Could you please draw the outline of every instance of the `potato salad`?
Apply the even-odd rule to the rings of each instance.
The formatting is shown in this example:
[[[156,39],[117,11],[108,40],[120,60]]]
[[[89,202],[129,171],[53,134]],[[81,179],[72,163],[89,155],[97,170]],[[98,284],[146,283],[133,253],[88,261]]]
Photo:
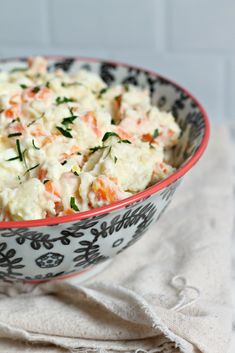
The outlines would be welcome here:
[[[71,74],[58,69],[53,72],[47,71],[47,61],[42,57],[28,59],[28,68],[15,68],[10,71],[0,71],[0,221],[32,220],[67,215],[103,206],[128,197],[139,192],[170,175],[174,170],[169,161],[169,151],[178,142],[180,130],[171,113],[160,111],[157,107],[152,105],[149,91],[130,84],[108,86],[97,74],[84,70]]]

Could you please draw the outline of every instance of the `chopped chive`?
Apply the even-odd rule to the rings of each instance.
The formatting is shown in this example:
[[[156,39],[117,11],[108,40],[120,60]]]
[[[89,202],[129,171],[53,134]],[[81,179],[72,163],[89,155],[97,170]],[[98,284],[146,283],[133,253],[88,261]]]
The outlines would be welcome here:
[[[38,168],[40,164],[36,164],[36,165],[26,170],[25,174],[31,171],[32,170],[37,168],[37,166]]]
[[[103,137],[102,140],[102,142],[105,142],[109,137],[114,136],[120,138],[118,134],[114,132],[106,132]]]
[[[80,211],[77,205],[76,206],[75,197],[71,197],[70,200],[70,206],[73,210],[78,211]]]
[[[32,139],[32,143],[33,147],[37,150],[40,150],[40,148],[35,145],[35,143],[34,139]]]
[[[63,127],[56,126],[56,127],[60,132],[61,134],[68,138],[72,138],[73,137],[69,131],[62,128]]]
[[[62,166],[66,164],[67,162],[67,160],[65,160],[62,162],[61,163]]]
[[[45,87],[50,88],[50,82],[48,80],[45,85]]]
[[[19,159],[19,156],[15,156],[17,157],[12,157],[12,158],[5,160],[8,161],[13,161]]]
[[[49,182],[49,179],[45,179],[43,182],[43,184],[47,184],[45,183]]]
[[[8,137],[8,138],[13,137],[20,136],[23,134],[21,133],[11,133],[13,134],[9,134]]]
[[[117,161],[118,160],[116,156],[114,156],[114,161],[115,165]]]
[[[19,155],[20,162],[21,161],[23,161],[23,156],[21,151],[20,142],[18,138],[16,141],[17,150]]]
[[[73,98],[61,97],[57,97],[56,100],[56,105],[64,104],[65,103],[74,102],[74,99]]]
[[[20,84],[20,86],[23,90],[24,89],[28,88],[28,86],[24,84]]]
[[[129,140],[125,139],[121,140],[117,143],[122,143],[131,144],[131,142]]]
[[[91,154],[101,149],[107,148],[107,146],[97,146],[93,147],[89,149],[91,152]]]
[[[78,86],[83,86],[83,84],[79,82],[74,82],[68,83],[62,82],[61,85],[63,87],[68,87],[75,86],[80,85]]]
[[[80,155],[81,155],[81,152],[78,152],[75,154]]]

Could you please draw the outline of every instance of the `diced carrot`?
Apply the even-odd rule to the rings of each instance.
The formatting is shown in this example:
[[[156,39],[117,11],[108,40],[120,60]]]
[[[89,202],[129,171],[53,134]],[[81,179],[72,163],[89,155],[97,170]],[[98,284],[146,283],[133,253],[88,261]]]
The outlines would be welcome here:
[[[96,116],[94,112],[89,112],[85,114],[82,118],[82,120],[86,123],[88,123],[94,132],[98,137],[100,137],[102,136],[102,132],[101,131],[98,127],[97,125],[97,121]]]
[[[6,112],[4,112],[6,117],[9,118],[14,118],[15,116],[15,111],[11,108],[9,108],[4,111]]]
[[[45,87],[41,88],[39,92],[37,94],[37,98],[41,100],[44,100],[48,98],[51,94],[51,90],[49,88]]]
[[[38,177],[38,179],[42,181],[43,180],[46,178],[47,172],[46,170],[41,168],[42,169],[39,169],[37,177]]]
[[[70,215],[75,213],[73,209],[69,208],[64,211],[65,215]]]
[[[48,136],[44,138],[41,145],[42,147],[46,146],[46,145],[51,143],[55,140],[55,136]]]
[[[133,134],[132,134],[129,132],[128,132],[122,128],[120,127],[116,127],[115,130],[121,139],[125,139],[132,140],[133,138]]]
[[[102,200],[110,203],[115,201],[118,200],[117,190],[105,180],[102,177],[98,177],[93,183],[92,185],[92,189],[95,194],[98,201]]]
[[[36,126],[34,130],[31,132],[31,135],[35,137],[42,136],[47,136],[47,134],[43,129],[41,126],[42,125],[37,125],[39,126]]]
[[[171,137],[174,135],[174,131],[170,129],[168,131],[168,136]]]
[[[142,140],[146,142],[151,142],[149,143],[153,142],[153,138],[151,134],[147,133],[148,134],[143,134],[142,136]]]

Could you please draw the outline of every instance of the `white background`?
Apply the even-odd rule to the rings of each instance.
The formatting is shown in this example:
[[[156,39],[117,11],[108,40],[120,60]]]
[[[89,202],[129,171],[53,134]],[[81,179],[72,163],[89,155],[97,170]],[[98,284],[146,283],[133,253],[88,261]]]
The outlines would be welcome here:
[[[153,69],[174,79],[188,88],[201,100],[208,112],[212,121],[222,121],[226,119],[235,120],[235,0],[37,0],[0,0],[0,57],[25,56],[43,54],[59,54],[89,56],[117,59]]]

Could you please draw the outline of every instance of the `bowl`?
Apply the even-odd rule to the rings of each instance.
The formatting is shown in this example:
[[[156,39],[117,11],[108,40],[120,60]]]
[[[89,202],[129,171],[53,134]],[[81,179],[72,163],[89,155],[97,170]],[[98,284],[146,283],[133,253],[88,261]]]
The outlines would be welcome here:
[[[148,70],[125,64],[95,59],[81,58],[49,57],[49,71],[59,68],[68,72],[73,72],[80,68],[84,68],[98,73],[108,85],[119,83],[129,83],[143,87],[148,87],[151,93],[152,102],[162,110],[171,111],[182,130],[179,143],[174,149],[173,153],[175,162],[178,166],[177,170],[170,176],[145,190],[130,197],[107,206],[67,216],[39,220],[0,222],[0,279],[7,281],[21,281],[36,282],[45,281],[57,278],[62,279],[76,276],[76,281],[81,282],[98,272],[108,265],[111,258],[128,248],[146,233],[153,223],[157,221],[170,203],[173,196],[184,175],[189,171],[202,155],[207,145],[209,136],[209,125],[206,112],[197,100],[187,91],[176,83]],[[0,70],[10,70],[15,67],[26,67],[26,59],[8,59],[0,61]]]

